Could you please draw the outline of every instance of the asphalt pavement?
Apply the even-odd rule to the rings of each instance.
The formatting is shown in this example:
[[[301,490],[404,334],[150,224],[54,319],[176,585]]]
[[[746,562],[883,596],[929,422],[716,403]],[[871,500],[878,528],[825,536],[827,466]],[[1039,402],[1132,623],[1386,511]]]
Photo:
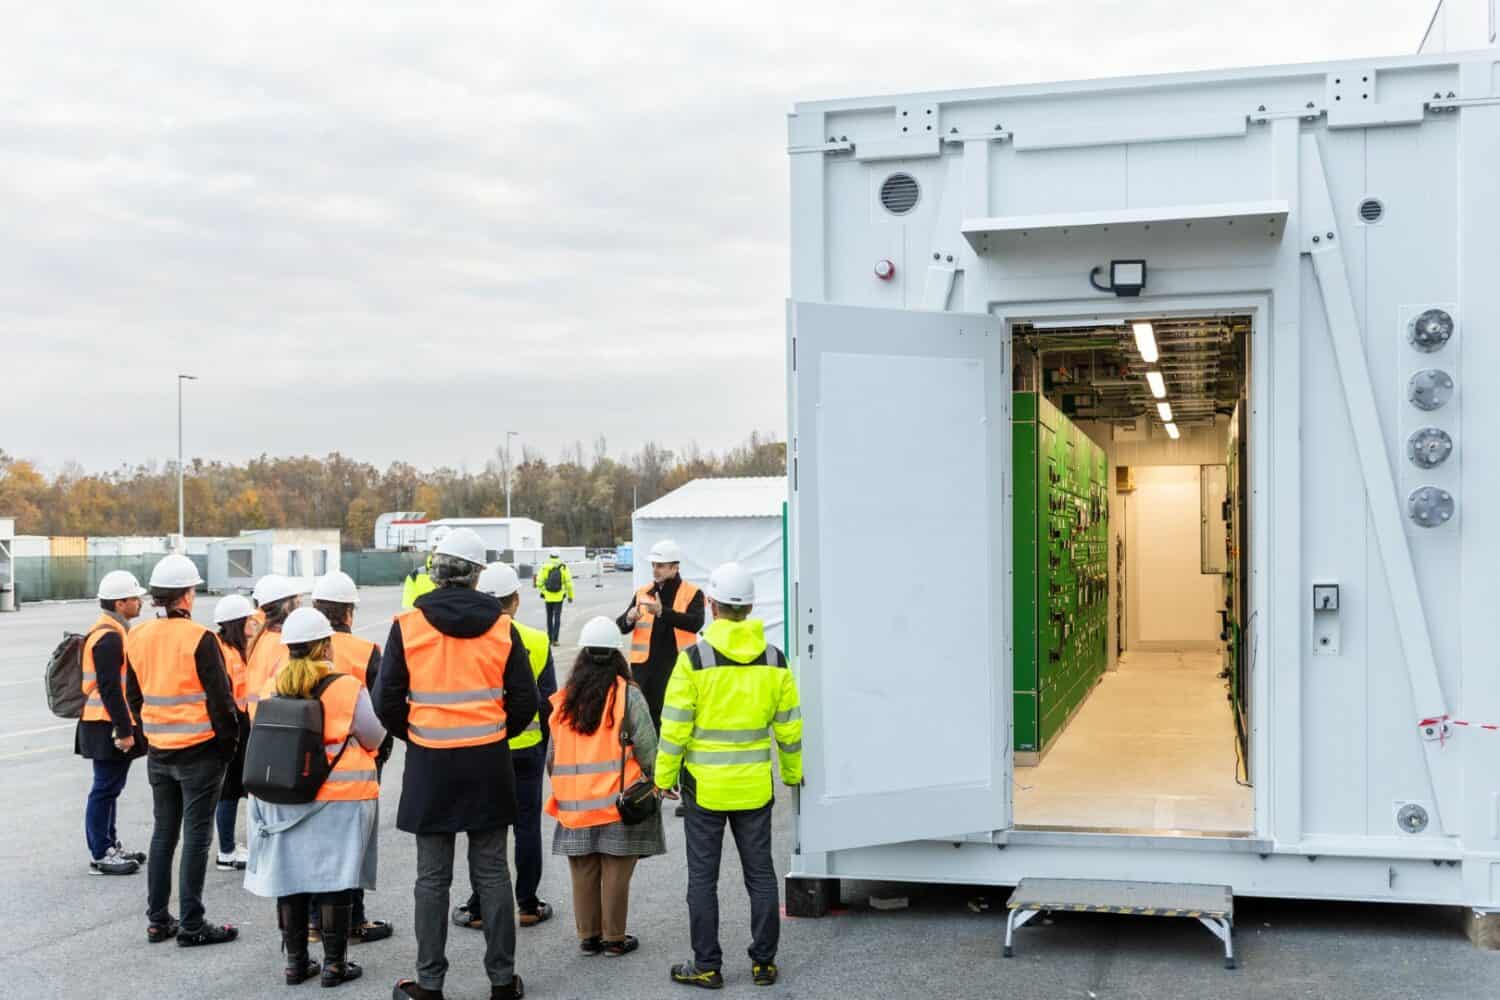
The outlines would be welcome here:
[[[1489,997],[1500,993],[1500,953],[1476,951],[1464,938],[1451,908],[1237,901],[1239,971],[1224,971],[1218,943],[1192,921],[1061,914],[1018,931],[1016,959],[1000,958],[1006,890],[980,887],[886,887],[846,881],[841,912],[820,920],[788,920],[783,926],[780,985],[761,991],[748,982],[748,905],[731,842],[726,849],[720,890],[728,994],[810,998],[829,997],[1038,998],[1264,998]],[[241,927],[239,942],[193,951],[145,943],[145,875],[107,879],[88,875],[81,823],[90,767],[72,754],[73,723],[49,715],[40,681],[47,655],[65,629],[82,630],[94,619],[93,604],[27,605],[20,613],[0,615],[0,924],[0,954],[10,995],[153,1000],[268,997],[316,992],[317,984],[284,987],[273,904],[243,891],[240,875],[208,870],[206,893],[209,918]],[[641,950],[625,958],[582,958],[575,950],[566,864],[548,857],[540,894],[557,908],[554,921],[519,932],[518,966],[531,997],[635,999],[692,994],[667,980],[668,965],[688,957],[681,827],[668,813],[668,855],[641,863],[633,882],[631,931],[642,939]],[[413,973],[412,894],[414,839],[393,829],[404,753],[399,743],[381,793],[380,890],[369,895],[370,915],[395,922],[395,938],[351,949],[366,976],[329,996],[387,998],[394,980]],[[579,580],[577,602],[566,609],[558,672],[566,673],[580,626],[594,613],[618,614],[629,601],[628,574],[612,574],[601,589]],[[479,933],[450,928],[448,998],[487,998]],[[150,796],[143,763],[136,764],[120,804],[120,833],[128,846],[145,850],[151,836]],[[355,624],[361,634],[381,642],[399,602],[399,589],[364,589]],[[777,863],[784,872],[791,839],[789,798],[781,796],[776,809]],[[908,908],[878,912],[868,906],[870,893],[907,895]],[[528,590],[520,618],[541,628],[541,600]],[[466,897],[467,877],[461,849],[453,901]],[[212,598],[201,600],[195,616],[207,621]]]

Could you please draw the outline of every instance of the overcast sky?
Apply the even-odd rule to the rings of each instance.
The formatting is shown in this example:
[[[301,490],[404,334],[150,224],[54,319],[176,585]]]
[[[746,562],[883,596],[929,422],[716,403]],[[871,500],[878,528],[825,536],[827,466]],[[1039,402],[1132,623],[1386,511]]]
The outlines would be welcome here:
[[[755,429],[784,433],[783,300],[787,290],[785,117],[794,100],[1414,52],[1431,13],[1429,0],[1208,0],[908,2],[424,3],[407,8],[373,2],[88,3],[3,1],[0,80],[0,448],[55,470],[71,459],[98,470],[175,454],[175,372],[201,376],[188,390],[188,455],[220,460],[337,450],[368,461],[481,466],[510,428],[548,455],[604,432],[617,455],[645,441],[723,449]]]

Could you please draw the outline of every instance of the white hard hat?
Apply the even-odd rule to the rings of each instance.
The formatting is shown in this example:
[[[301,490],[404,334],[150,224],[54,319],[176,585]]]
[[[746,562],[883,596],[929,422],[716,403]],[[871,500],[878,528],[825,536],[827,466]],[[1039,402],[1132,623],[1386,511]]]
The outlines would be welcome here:
[[[150,577],[149,584],[152,588],[169,590],[194,588],[203,582],[194,563],[187,556],[179,554],[168,554],[155,564]]]
[[[619,651],[622,646],[622,635],[614,620],[604,616],[596,616],[585,623],[581,631],[579,643],[581,647],[590,648],[609,649]]]
[[[359,599],[356,585],[349,575],[341,571],[335,571],[317,579],[312,590],[312,596],[314,600],[353,605],[358,605]]]
[[[663,540],[653,545],[649,553],[649,561],[654,564],[668,564],[681,562],[681,549],[674,540]]]
[[[556,547],[549,548],[549,558],[560,558],[561,554],[560,548]]]
[[[249,599],[241,595],[231,594],[222,598],[216,603],[213,614],[213,620],[216,625],[245,618],[251,615],[254,610]]]
[[[481,592],[500,598],[506,598],[520,590],[520,583],[518,575],[512,567],[504,563],[497,562],[489,565],[480,575],[476,589]]]
[[[482,568],[487,564],[487,551],[484,542],[476,532],[469,528],[459,527],[445,534],[435,549],[435,554],[453,557],[464,560]]]
[[[144,596],[147,592],[142,588],[133,574],[124,570],[115,570],[105,574],[99,581],[97,598],[102,601],[122,600]]]
[[[709,598],[721,604],[740,606],[753,605],[755,598],[755,588],[753,579],[748,571],[736,562],[728,562],[715,569],[710,576],[706,591]]]
[[[306,585],[301,579],[288,577],[276,574],[270,574],[258,580],[251,594],[261,608],[306,592]]]
[[[314,642],[332,635],[333,629],[327,618],[314,608],[304,607],[293,610],[282,625],[281,640],[283,644],[289,645]]]

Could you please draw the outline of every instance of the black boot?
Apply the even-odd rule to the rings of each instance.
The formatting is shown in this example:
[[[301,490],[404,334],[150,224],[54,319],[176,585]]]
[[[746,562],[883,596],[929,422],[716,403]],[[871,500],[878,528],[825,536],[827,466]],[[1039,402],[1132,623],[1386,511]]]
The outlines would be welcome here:
[[[320,983],[324,987],[334,987],[362,976],[362,969],[357,964],[346,960],[346,952],[351,919],[351,905],[347,902],[340,904],[321,904],[320,909],[324,958]]]
[[[306,895],[280,897],[277,902],[278,925],[281,931],[286,959],[284,973],[287,985],[297,985],[319,974],[319,964],[310,959],[308,953],[307,916],[308,908]]]

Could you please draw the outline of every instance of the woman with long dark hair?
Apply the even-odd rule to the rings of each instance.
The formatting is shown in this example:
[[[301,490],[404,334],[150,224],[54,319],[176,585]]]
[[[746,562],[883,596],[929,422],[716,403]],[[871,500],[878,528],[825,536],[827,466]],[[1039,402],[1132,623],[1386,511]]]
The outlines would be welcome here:
[[[622,956],[639,948],[638,939],[626,933],[630,881],[638,859],[666,853],[660,811],[639,824],[626,826],[613,802],[613,795],[653,772],[658,740],[646,699],[634,681],[621,649],[622,637],[614,620],[598,616],[584,625],[580,638],[581,650],[565,687],[552,697],[551,742],[547,764],[553,785],[545,810],[559,820],[551,853],[569,858],[579,948],[587,955]]]
[[[220,844],[216,857],[216,869],[220,871],[244,870],[248,859],[248,849],[236,843],[236,825],[239,802],[245,795],[242,782],[244,758],[250,726],[247,710],[247,665],[250,642],[255,633],[251,617],[253,609],[249,600],[241,595],[228,595],[218,601],[214,610],[214,621],[218,628],[218,641],[230,679],[239,721],[239,740],[236,756],[227,766],[216,811],[216,823]]]

